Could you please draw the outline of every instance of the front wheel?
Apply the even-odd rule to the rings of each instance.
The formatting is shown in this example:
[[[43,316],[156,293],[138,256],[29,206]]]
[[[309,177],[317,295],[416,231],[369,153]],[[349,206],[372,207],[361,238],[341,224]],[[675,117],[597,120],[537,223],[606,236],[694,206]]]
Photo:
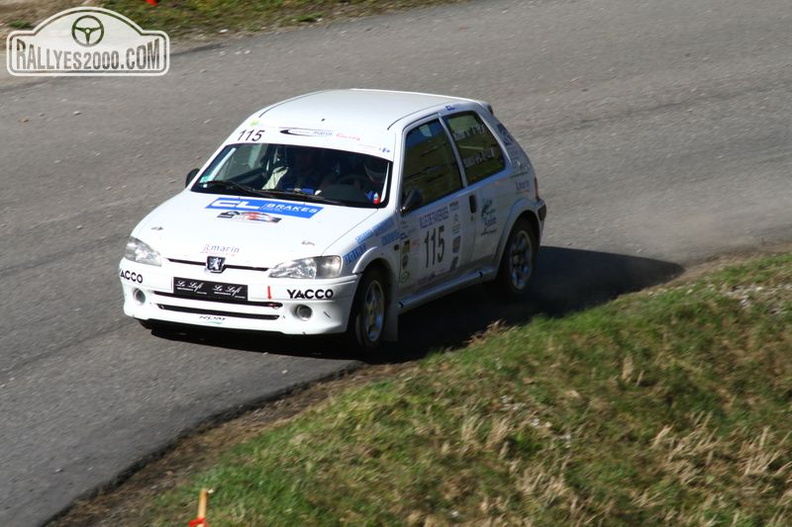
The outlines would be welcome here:
[[[387,307],[386,283],[382,273],[379,269],[374,268],[366,271],[361,280],[355,295],[347,331],[347,339],[363,353],[368,354],[376,350],[380,345],[384,331]]]
[[[529,222],[525,218],[520,218],[515,223],[510,233],[500,262],[497,276],[493,284],[501,295],[513,299],[521,299],[527,295],[534,271],[538,245],[535,234]]]

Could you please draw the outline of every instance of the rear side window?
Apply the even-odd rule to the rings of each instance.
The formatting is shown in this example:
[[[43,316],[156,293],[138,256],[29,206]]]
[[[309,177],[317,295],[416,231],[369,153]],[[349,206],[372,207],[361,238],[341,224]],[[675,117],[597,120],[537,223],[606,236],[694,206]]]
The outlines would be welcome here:
[[[505,158],[498,142],[487,126],[483,122],[478,114],[474,112],[465,112],[448,117],[446,120],[462,160],[468,183],[475,183],[501,171],[505,168]]]
[[[447,134],[438,119],[419,126],[409,131],[406,136],[403,187],[403,196],[415,191],[420,191],[423,204],[431,203],[462,188],[461,176]]]

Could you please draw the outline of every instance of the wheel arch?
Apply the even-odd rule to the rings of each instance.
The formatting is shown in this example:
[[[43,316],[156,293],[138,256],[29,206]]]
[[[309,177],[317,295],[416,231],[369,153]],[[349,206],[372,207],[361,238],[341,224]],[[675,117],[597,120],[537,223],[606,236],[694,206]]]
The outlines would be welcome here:
[[[497,257],[497,262],[500,262],[511,232],[515,224],[521,219],[525,219],[530,224],[538,246],[541,244],[542,226],[538,213],[529,207],[527,200],[521,200],[514,205],[510,211],[509,217],[506,224],[508,226],[502,231],[498,246]]]
[[[386,281],[385,288],[387,309],[383,339],[384,341],[394,342],[398,340],[398,268],[394,267],[394,263],[381,251],[373,249],[361,256],[353,271],[362,277],[364,273],[374,268],[380,269]]]

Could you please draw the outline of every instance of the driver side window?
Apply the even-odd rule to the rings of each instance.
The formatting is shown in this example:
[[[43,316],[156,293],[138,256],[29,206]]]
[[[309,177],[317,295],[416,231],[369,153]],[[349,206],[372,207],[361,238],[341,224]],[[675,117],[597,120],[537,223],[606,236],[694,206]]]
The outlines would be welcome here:
[[[462,188],[461,175],[445,130],[438,119],[418,126],[408,132],[405,141],[405,154],[402,196],[402,204],[413,193],[420,192],[421,200],[421,206],[428,204],[457,191]]]

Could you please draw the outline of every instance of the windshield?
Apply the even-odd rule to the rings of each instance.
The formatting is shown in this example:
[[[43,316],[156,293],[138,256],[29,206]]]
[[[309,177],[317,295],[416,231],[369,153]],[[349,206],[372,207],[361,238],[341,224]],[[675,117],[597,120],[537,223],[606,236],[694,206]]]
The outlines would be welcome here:
[[[260,195],[295,201],[319,201],[357,207],[382,207],[387,201],[387,183],[391,170],[391,162],[375,156],[331,149],[289,145],[257,143],[226,145],[191,187],[192,192],[244,195]]]

